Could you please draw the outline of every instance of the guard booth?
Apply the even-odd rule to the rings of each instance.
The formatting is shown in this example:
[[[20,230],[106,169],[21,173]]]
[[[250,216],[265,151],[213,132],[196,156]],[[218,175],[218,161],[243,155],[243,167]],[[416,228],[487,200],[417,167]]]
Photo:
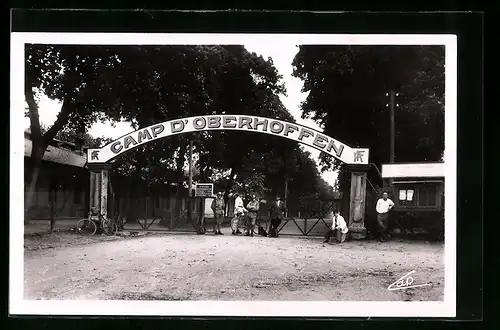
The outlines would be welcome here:
[[[444,236],[444,182],[445,170],[444,163],[441,162],[437,163],[411,163],[389,164],[382,164],[382,178],[392,180],[391,192],[391,198],[395,204],[392,217],[395,220],[390,223],[390,227],[408,232],[422,231],[439,236]]]

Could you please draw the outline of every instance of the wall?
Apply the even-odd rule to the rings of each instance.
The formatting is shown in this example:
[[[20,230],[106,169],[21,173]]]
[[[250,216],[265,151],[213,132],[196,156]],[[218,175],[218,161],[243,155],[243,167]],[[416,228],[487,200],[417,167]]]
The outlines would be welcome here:
[[[68,219],[83,218],[86,214],[86,206],[88,187],[88,175],[87,171],[81,168],[43,161],[41,166],[31,207],[28,211],[28,217],[32,220],[47,220],[51,218],[50,190],[54,194],[53,207],[54,217],[57,219]],[[30,158],[25,158],[25,178],[27,178],[31,170]],[[26,191],[27,183],[25,183],[25,195]]]
[[[77,167],[84,167],[86,163],[86,156],[78,154],[71,150],[57,147],[49,145],[46,150],[43,156],[43,160],[49,162],[54,162],[66,165]],[[30,157],[32,150],[32,141],[25,137],[24,152],[25,157]]]

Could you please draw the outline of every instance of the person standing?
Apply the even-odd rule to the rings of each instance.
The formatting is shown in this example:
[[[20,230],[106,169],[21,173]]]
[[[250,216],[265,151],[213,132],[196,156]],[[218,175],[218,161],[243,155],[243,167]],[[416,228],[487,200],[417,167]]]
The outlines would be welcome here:
[[[388,238],[387,235],[389,212],[394,206],[394,202],[388,198],[388,193],[384,192],[382,197],[378,200],[376,205],[377,219],[377,226],[379,230],[379,239],[382,243]]]
[[[255,224],[256,224],[257,214],[259,210],[259,202],[256,196],[252,194],[252,198],[250,201],[247,205],[246,208],[248,211],[247,215],[248,219],[247,220],[247,224],[245,232],[245,236],[254,236]]]
[[[278,232],[277,232],[279,225],[280,225],[283,218],[283,215],[286,209],[284,203],[281,201],[279,196],[276,196],[276,200],[271,204],[269,208],[270,212],[270,221],[271,223],[269,235],[271,237],[278,237]]]
[[[215,199],[212,201],[211,208],[213,211],[215,223],[214,226],[214,234],[217,235],[224,235],[221,231],[221,223],[222,225],[224,219],[225,205],[222,192],[218,192]]]
[[[242,234],[242,233],[239,229],[239,225],[241,217],[243,216],[246,211],[242,198],[240,197],[238,193],[235,193],[234,212],[234,216],[231,222],[232,232],[233,235]]]
[[[268,229],[268,225],[267,221],[269,221],[269,206],[268,202],[264,199],[260,199],[259,204],[259,209],[257,213],[256,225],[257,229],[257,233],[262,236],[267,237],[268,235],[267,231],[266,230]],[[266,226],[265,230],[262,226],[264,222]]]
[[[324,243],[328,243],[330,238],[336,233],[337,239],[337,243],[343,243],[345,240],[347,235],[348,229],[347,224],[345,220],[338,210],[335,210],[333,214],[333,218],[332,225],[331,229],[329,229],[325,236],[325,240]]]

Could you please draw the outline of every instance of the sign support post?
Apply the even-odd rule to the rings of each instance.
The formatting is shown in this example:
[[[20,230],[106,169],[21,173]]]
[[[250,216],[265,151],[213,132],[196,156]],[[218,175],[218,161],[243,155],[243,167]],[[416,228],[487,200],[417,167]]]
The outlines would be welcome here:
[[[366,192],[367,172],[369,165],[348,165],[348,168],[351,172],[351,185],[349,211],[348,228],[351,239],[365,239],[367,235],[367,231],[365,225]]]
[[[109,174],[109,170],[111,166],[108,164],[87,164],[88,168],[90,171],[90,181],[91,185],[90,194],[90,209],[89,215],[92,214],[92,210],[93,208],[97,209],[100,214],[106,219],[108,215],[108,190]]]

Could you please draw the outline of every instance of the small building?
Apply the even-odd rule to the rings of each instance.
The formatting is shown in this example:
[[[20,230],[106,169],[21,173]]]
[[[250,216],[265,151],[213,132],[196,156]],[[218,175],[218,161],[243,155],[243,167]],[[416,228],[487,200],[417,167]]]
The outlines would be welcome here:
[[[393,196],[395,205],[394,210],[399,211],[417,212],[422,211],[440,211],[444,209],[444,180],[445,172],[444,163],[413,163],[401,164],[382,164],[382,179],[393,179]]]
[[[89,197],[90,175],[86,165],[86,155],[84,146],[55,138],[44,153],[32,202],[26,213],[29,220],[49,220],[52,216],[57,220],[73,220],[86,217],[89,209]],[[170,219],[174,218],[174,213],[187,208],[187,187],[177,188],[176,184],[164,184],[149,193],[146,182],[138,182],[129,178],[118,177],[115,173],[112,173],[108,192],[108,215],[112,217],[121,213],[127,218],[144,219],[165,219],[166,224],[170,225]],[[33,170],[31,155],[32,147],[31,135],[28,129],[25,133],[24,149],[25,193],[29,183],[25,181]],[[197,214],[199,207],[198,203],[192,203],[193,214]],[[174,225],[181,226],[186,224],[179,221]]]
[[[390,222],[389,227],[402,229],[406,231],[408,230],[414,233],[416,229],[432,234],[442,239],[444,234],[444,184],[445,170],[444,163],[441,162],[437,163],[414,163],[382,164],[382,178],[385,180],[392,179],[392,185],[391,198],[395,204],[393,214],[390,218]],[[394,220],[391,225],[391,218]]]
[[[47,148],[43,156],[41,167],[39,171],[36,188],[30,208],[27,212],[28,218],[32,220],[45,220],[50,219],[52,211],[56,218],[64,218],[69,219],[80,218],[86,215],[88,194],[88,170],[85,169],[86,157],[81,147],[73,143],[54,139],[52,143]],[[25,131],[24,152],[24,160],[25,180],[33,169],[31,157],[32,146],[31,135],[29,131]],[[25,193],[29,183],[25,182]],[[51,200],[53,204],[51,208]]]

